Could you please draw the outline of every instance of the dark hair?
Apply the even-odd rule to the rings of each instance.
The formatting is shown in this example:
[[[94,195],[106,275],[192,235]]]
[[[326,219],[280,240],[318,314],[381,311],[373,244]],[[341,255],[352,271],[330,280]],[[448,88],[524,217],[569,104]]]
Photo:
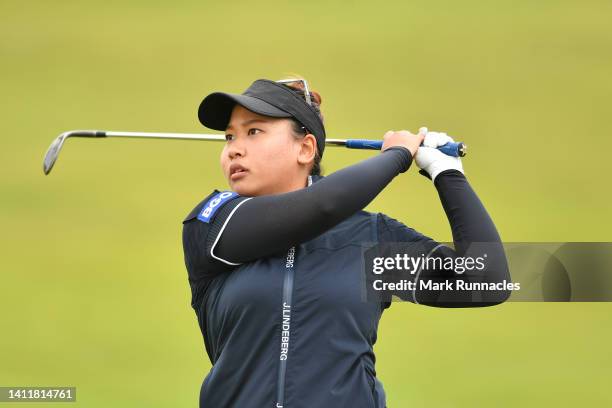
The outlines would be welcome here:
[[[310,132],[299,121],[292,117],[291,116],[292,130],[293,136],[298,139],[302,138]],[[324,118],[320,108],[322,100],[320,93],[310,90],[310,99],[314,108],[322,123],[324,123]],[[314,163],[309,175],[321,175],[323,171],[321,164],[321,157],[319,153],[319,149],[317,147],[315,154]],[[302,81],[293,83],[282,83],[282,85],[288,87],[293,91],[300,95],[300,97],[305,99],[305,94]],[[304,79],[296,75],[286,79]]]

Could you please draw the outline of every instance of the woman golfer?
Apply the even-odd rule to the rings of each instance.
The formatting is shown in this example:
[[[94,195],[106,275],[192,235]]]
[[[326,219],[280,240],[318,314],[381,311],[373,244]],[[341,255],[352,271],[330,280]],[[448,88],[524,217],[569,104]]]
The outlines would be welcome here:
[[[437,190],[451,226],[456,249],[470,242],[500,242],[498,233],[486,211],[465,178],[460,159],[443,154],[435,148],[453,139],[442,133],[412,134],[407,131],[387,131],[381,153],[324,177],[319,172],[326,138],[319,93],[309,91],[304,80],[288,82],[259,79],[241,94],[215,92],[203,99],[198,112],[201,123],[209,128],[225,131],[227,140],[220,157],[221,168],[230,185],[228,191],[215,190],[201,201],[183,221],[183,246],[194,308],[204,339],[205,347],[213,366],[203,382],[200,394],[200,408],[318,407],[386,407],[384,387],[376,377],[374,352],[379,318],[391,302],[373,302],[362,300],[363,270],[362,243],[408,242],[420,244],[429,256],[457,256],[458,252],[384,214],[362,211],[398,174],[408,171],[413,159]],[[506,299],[475,303],[473,299],[439,301],[435,295],[420,297],[415,290],[405,299],[434,306],[485,306],[500,303]],[[499,277],[507,277],[507,270],[498,270]]]

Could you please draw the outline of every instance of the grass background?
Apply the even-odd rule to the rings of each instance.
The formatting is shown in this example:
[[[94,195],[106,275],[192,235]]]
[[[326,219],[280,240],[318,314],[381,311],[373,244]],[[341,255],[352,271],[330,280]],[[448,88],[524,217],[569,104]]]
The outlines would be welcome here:
[[[380,138],[388,129],[416,131],[421,126],[446,132],[469,145],[470,152],[464,161],[467,176],[497,224],[504,241],[608,241],[612,238],[609,176],[612,126],[609,115],[612,86],[612,4],[608,1],[354,1],[265,2],[153,1],[0,1],[0,164],[0,246],[2,253],[0,291],[0,385],[77,385],[79,407],[195,407],[200,385],[210,366],[191,307],[180,241],[181,219],[211,189],[227,187],[217,164],[221,144],[184,141],[69,140],[52,174],[43,176],[41,159],[53,138],[67,129],[202,132],[195,111],[203,96],[216,90],[240,93],[256,78],[279,79],[294,71],[305,76],[321,95],[329,138]],[[444,310],[397,302],[383,316],[376,346],[378,375],[385,385],[389,407],[562,406],[602,406],[612,404],[609,383],[612,373],[610,303],[509,303],[490,309]],[[437,240],[451,240],[451,233],[433,186],[414,170],[395,179],[366,209],[385,212]],[[328,148],[322,163],[327,174],[374,154]]]

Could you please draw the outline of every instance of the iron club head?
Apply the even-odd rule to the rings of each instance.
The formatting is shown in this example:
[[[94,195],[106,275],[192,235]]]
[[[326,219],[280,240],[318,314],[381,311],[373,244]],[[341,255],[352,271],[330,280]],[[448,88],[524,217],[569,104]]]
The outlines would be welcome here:
[[[61,134],[51,143],[44,157],[43,168],[45,175],[48,175],[56,162],[63,144],[68,137],[105,137],[107,133],[103,131],[87,130],[71,130],[73,131],[68,131]]]
[[[64,143],[65,139],[69,136],[70,132],[64,132],[57,137],[51,144],[48,149],[44,158],[43,166],[43,170],[46,176],[49,174],[58,157],[60,151]]]

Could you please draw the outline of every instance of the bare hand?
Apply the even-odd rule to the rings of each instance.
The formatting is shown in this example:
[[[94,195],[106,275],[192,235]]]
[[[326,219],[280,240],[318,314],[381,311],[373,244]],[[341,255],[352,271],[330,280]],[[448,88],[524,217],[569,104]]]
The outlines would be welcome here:
[[[383,144],[381,150],[381,152],[391,147],[396,146],[401,146],[407,148],[411,153],[414,158],[418,149],[425,137],[426,131],[420,130],[418,134],[413,134],[407,130],[395,131],[391,130],[386,132],[383,138]]]

